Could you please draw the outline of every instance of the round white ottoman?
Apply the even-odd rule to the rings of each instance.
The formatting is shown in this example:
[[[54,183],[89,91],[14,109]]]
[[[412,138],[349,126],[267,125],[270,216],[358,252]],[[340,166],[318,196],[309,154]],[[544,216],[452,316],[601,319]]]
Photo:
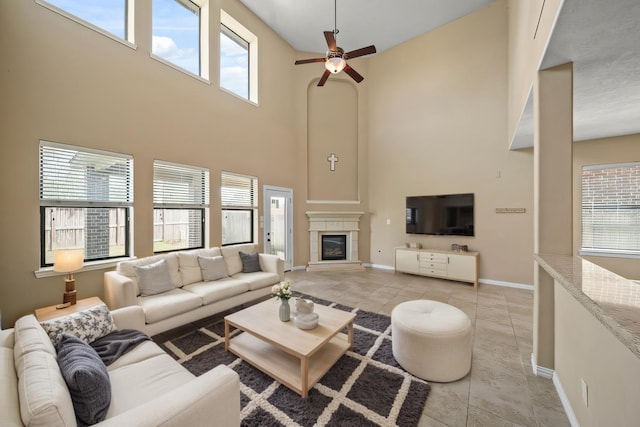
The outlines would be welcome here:
[[[428,300],[415,300],[399,304],[393,310],[391,315],[392,335],[392,350],[394,358],[407,371],[420,378],[436,382],[449,382],[457,380],[465,376],[471,370],[471,321],[465,313],[456,307],[440,302]]]

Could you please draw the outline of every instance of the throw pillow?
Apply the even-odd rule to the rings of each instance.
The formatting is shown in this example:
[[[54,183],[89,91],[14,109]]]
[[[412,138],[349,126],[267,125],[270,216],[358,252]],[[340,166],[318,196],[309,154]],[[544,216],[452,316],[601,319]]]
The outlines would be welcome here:
[[[257,252],[249,253],[245,253],[239,250],[239,254],[242,262],[243,267],[242,272],[245,273],[249,273],[262,271],[260,266],[259,259],[259,255]]]
[[[56,347],[58,364],[69,390],[77,420],[78,426],[92,425],[105,419],[111,402],[111,387],[109,375],[106,367],[94,349],[86,343],[75,336],[63,334]]]
[[[117,330],[112,317],[106,305],[102,304],[82,311],[65,316],[41,322],[42,326],[55,346],[63,334],[69,334],[77,337],[88,344],[99,338]]]
[[[159,294],[174,289],[169,270],[166,261],[163,259],[159,261],[151,264],[140,266],[133,266],[138,280],[138,284],[141,296],[147,296]]]
[[[197,258],[202,272],[202,276],[204,281],[212,281],[221,279],[229,277],[227,273],[226,266],[224,260],[222,256],[208,257],[198,256]]]

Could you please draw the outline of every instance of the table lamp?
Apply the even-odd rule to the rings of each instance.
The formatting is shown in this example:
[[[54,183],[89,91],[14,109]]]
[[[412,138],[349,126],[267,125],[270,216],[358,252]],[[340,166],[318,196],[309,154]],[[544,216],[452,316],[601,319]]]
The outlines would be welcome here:
[[[75,286],[75,280],[72,273],[75,271],[79,270],[83,267],[84,253],[82,249],[73,249],[69,250],[58,250],[54,252],[54,262],[53,271],[58,272],[67,273],[68,275],[65,279],[65,290],[63,298],[63,304],[74,305],[77,300]]]

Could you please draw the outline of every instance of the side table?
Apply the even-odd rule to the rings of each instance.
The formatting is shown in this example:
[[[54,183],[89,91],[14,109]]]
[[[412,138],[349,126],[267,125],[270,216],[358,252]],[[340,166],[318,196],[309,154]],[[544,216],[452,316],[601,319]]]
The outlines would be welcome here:
[[[102,300],[98,297],[92,297],[84,299],[78,300],[76,304],[60,309],[57,308],[58,304],[40,308],[35,310],[35,315],[38,321],[41,322],[55,318],[64,316],[85,310],[98,305],[104,304]]]

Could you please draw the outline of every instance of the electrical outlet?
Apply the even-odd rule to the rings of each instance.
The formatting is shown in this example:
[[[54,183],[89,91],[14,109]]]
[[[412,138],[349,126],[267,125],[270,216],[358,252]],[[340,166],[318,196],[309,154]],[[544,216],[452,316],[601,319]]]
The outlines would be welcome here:
[[[386,222],[387,225],[390,225],[391,224],[391,220],[389,219],[387,219]]]
[[[584,379],[581,379],[582,397],[585,407],[588,407],[588,386]]]

